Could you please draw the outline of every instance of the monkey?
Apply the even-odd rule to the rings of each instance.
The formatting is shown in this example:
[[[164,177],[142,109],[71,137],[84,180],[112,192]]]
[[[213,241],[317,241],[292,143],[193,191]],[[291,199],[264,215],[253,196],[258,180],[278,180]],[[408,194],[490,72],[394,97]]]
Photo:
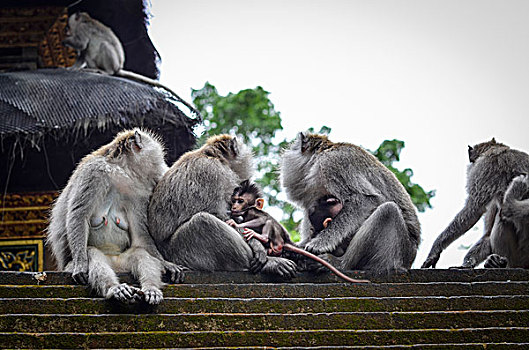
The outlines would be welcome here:
[[[162,88],[171,93],[180,102],[184,104],[187,108],[198,116],[201,114],[192,106],[182,99],[172,90],[157,81],[124,69],[125,54],[120,40],[110,28],[99,21],[93,18],[87,12],[76,12],[69,16],[65,32],[66,37],[63,41],[63,44],[76,50],[78,54],[77,60],[70,69],[77,70],[86,68],[111,75],[118,76],[154,86]]]
[[[339,277],[349,282],[356,283],[370,281],[352,279],[339,271],[326,261],[297,247],[291,239],[286,229],[270,215],[262,210],[264,203],[261,191],[255,183],[245,180],[234,191],[232,195],[231,219],[226,222],[234,228],[245,229],[253,229],[245,232],[245,237],[248,242],[254,238],[269,246],[268,255],[281,255],[283,248],[288,251],[296,253],[313,260],[321,264],[329,269]],[[333,215],[329,209],[336,205],[335,201],[333,206],[323,205],[322,210],[327,212],[321,214],[326,214]],[[325,226],[333,219],[326,216],[321,224]],[[240,216],[242,220],[239,224],[234,220]],[[326,204],[326,199],[321,203]],[[319,208],[315,208],[316,213]]]
[[[237,228],[250,228],[260,234],[260,239],[264,243],[268,245],[268,255],[280,256],[285,243],[293,244],[288,233],[285,228],[281,225],[267,213],[262,210],[264,203],[262,192],[256,183],[251,182],[245,179],[239,186],[235,188],[231,196],[231,206],[230,213],[231,219],[226,222],[231,226]],[[243,220],[239,223],[234,220],[239,217]]]
[[[474,268],[486,259],[485,267],[522,267],[529,268],[529,260],[527,253],[529,246],[525,242],[529,232],[527,221],[529,214],[526,204],[526,178],[524,174],[529,174],[529,155],[521,151],[515,150],[504,144],[498,142],[493,138],[489,141],[480,143],[474,146],[468,146],[469,164],[467,170],[467,198],[463,208],[436,239],[422,268],[435,267],[442,251],[476,224],[479,219],[484,215],[484,233],[482,237],[469,251],[464,258],[461,268]]]
[[[299,246],[314,254],[330,253],[335,258],[340,269],[353,269],[370,270],[376,273],[386,274],[407,271],[411,266],[415,258],[420,239],[420,226],[414,206],[409,195],[393,173],[363,148],[349,143],[333,143],[327,136],[301,132],[282,155],[280,170],[281,183],[289,200],[300,206],[304,213],[300,228],[302,239]],[[327,227],[319,232],[313,229],[309,217],[310,211],[321,198],[336,198],[342,205],[341,209]]]
[[[113,298],[126,303],[133,303],[141,297],[149,304],[158,304],[163,300],[162,287],[162,273],[170,273],[172,282],[180,282],[183,278],[185,268],[164,260],[151,238],[147,224],[147,210],[149,199],[154,187],[168,168],[164,160],[164,150],[158,138],[149,132],[137,128],[120,132],[110,143],[103,146],[83,158],[74,171],[65,187],[53,205],[47,230],[47,242],[56,260],[58,269],[71,272],[74,280],[80,284],[88,284],[99,295],[109,299]],[[116,272],[131,272],[140,283],[141,289],[124,283],[120,284]]]
[[[339,199],[329,195],[327,195],[317,200],[315,205],[309,210],[308,217],[314,231],[314,235],[320,232],[327,227],[330,222],[334,219],[343,208],[343,204],[339,200]]]
[[[296,273],[296,263],[280,257],[268,257],[262,243],[254,240],[249,246],[237,231],[226,223],[229,218],[227,210],[233,190],[242,179],[250,178],[253,171],[252,164],[252,154],[249,148],[235,137],[225,134],[210,137],[203,146],[196,150],[188,152],[175,162],[156,186],[151,199],[148,212],[149,224],[154,239],[163,256],[174,263],[183,265],[193,270],[206,271],[238,271],[249,270],[253,273],[275,274],[285,278],[292,278]]]

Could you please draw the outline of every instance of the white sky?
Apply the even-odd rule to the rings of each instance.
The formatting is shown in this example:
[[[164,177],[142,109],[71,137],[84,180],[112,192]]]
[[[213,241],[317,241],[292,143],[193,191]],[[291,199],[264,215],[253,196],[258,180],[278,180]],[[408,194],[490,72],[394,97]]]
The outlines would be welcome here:
[[[200,89],[207,80],[223,94],[260,86],[271,93],[270,98],[282,117],[285,136],[290,140],[300,131],[313,127],[317,130],[323,125],[331,126],[330,140],[351,142],[373,150],[385,139],[399,139],[407,142],[397,168],[412,168],[415,174],[412,180],[427,190],[437,190],[432,208],[419,216],[422,226],[422,241],[414,267],[419,267],[425,259],[433,242],[464,204],[468,146],[493,138],[519,150],[529,151],[528,125],[529,105],[529,0],[380,0],[376,1],[302,0],[277,1],[152,0],[151,37],[162,58],[161,81],[191,103],[190,88]],[[445,250],[437,266],[443,268],[461,264],[465,250],[458,249],[461,244],[470,245],[482,235],[482,222]]]

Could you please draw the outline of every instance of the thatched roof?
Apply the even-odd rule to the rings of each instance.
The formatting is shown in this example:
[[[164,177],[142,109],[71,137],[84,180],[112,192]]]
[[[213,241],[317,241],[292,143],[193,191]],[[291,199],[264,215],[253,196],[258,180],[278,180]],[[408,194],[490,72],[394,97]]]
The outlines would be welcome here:
[[[193,128],[200,120],[191,113],[184,114],[170,94],[161,89],[126,79],[100,74],[58,68],[4,73],[0,73],[0,169],[0,185],[6,185],[11,190],[57,189],[62,187],[76,163],[81,157],[105,143],[109,142],[118,131],[136,126],[146,127],[162,135],[168,149],[167,160],[169,164],[193,146],[195,139]],[[35,170],[39,171],[43,177],[33,179]]]

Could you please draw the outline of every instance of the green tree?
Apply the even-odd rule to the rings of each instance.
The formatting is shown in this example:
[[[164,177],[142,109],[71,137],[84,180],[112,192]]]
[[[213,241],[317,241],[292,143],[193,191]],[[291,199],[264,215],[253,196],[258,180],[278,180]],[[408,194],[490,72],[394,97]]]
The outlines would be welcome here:
[[[295,229],[296,224],[293,219],[294,207],[288,203],[277,199],[280,189],[277,173],[279,162],[279,155],[281,148],[285,147],[287,143],[285,139],[278,139],[275,134],[282,129],[280,113],[276,111],[273,104],[268,97],[269,93],[259,86],[253,89],[242,90],[237,93],[229,93],[225,96],[221,96],[212,84],[207,81],[202,89],[192,90],[193,102],[203,117],[206,131],[199,139],[199,144],[203,143],[211,135],[224,133],[237,134],[244,138],[245,143],[252,146],[256,161],[257,181],[263,189],[268,205],[280,208],[285,214],[285,226],[290,230]]]
[[[295,218],[296,208],[288,202],[278,199],[280,188],[278,177],[278,170],[280,150],[288,144],[287,140],[276,137],[276,133],[282,129],[280,113],[276,111],[267,91],[259,86],[253,89],[242,90],[237,93],[229,93],[225,96],[220,95],[215,87],[207,81],[202,89],[192,90],[193,103],[204,118],[205,133],[197,140],[201,145],[209,136],[223,133],[238,134],[244,139],[245,143],[252,146],[256,161],[257,175],[257,181],[263,189],[268,205],[279,208],[283,213],[282,223],[291,234],[295,242],[299,236],[296,231],[299,221]],[[393,162],[398,161],[400,152],[404,146],[404,141],[393,140],[384,142],[374,154],[389,168],[396,174],[398,179],[403,183],[418,209],[423,211],[430,206],[429,199],[434,196],[434,191],[426,192],[419,186],[409,181],[413,173],[410,169],[399,171],[392,166]],[[324,125],[317,133],[329,134],[332,130]],[[310,127],[309,132],[316,131]]]
[[[406,144],[402,141],[394,139],[395,140],[387,140],[383,141],[376,151],[372,152],[385,166],[395,174],[397,178],[403,185],[410,196],[414,204],[420,212],[424,212],[427,208],[431,208],[430,199],[436,195],[434,190],[426,192],[420,185],[414,184],[411,180],[413,173],[412,169],[407,168],[401,171],[397,169],[392,164],[400,160],[400,154],[405,145]]]

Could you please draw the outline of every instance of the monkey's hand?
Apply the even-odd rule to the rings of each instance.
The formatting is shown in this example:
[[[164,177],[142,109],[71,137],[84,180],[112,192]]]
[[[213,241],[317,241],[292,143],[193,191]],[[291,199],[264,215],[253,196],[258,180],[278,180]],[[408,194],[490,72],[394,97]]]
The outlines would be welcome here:
[[[260,251],[254,250],[253,253],[253,257],[250,262],[250,271],[255,274],[259,272],[260,272],[267,262],[267,258],[266,251]]]
[[[312,259],[305,256],[300,256],[300,257],[297,263],[298,267],[299,270],[304,271],[310,272],[315,274],[319,274],[324,273],[328,271],[328,269],[318,262]],[[326,261],[328,261],[329,260],[327,254],[321,254],[323,255],[318,255],[318,257]]]
[[[186,269],[187,270],[189,269],[184,266],[175,264],[171,262],[165,260],[161,260],[162,264],[164,270],[163,273],[169,276],[169,281],[172,283],[182,283],[184,279]]]
[[[246,228],[245,228],[243,232],[243,235],[246,240],[246,241],[250,241],[253,237],[263,243],[268,243],[269,240],[268,237],[262,235],[250,229]]]
[[[238,228],[239,226],[235,221],[234,219],[230,219],[225,222],[230,226],[234,228]]]
[[[255,273],[253,274],[260,272],[267,263],[268,259],[265,249],[261,242],[252,238],[248,243],[252,251],[253,256],[250,260],[249,264],[249,268],[250,272]]]
[[[422,265],[421,268],[428,268],[430,267],[435,268],[436,265],[440,257],[441,251],[435,248],[435,245],[430,252],[430,253],[425,261]]]
[[[279,257],[269,257],[268,261],[264,268],[262,272],[267,274],[271,274],[278,275],[284,278],[290,279],[294,277],[298,271],[296,263],[294,261]]]
[[[338,242],[335,240],[329,239],[323,235],[318,235],[310,241],[307,244],[304,248],[307,251],[312,253],[316,255],[327,253],[331,253],[338,248]]]

